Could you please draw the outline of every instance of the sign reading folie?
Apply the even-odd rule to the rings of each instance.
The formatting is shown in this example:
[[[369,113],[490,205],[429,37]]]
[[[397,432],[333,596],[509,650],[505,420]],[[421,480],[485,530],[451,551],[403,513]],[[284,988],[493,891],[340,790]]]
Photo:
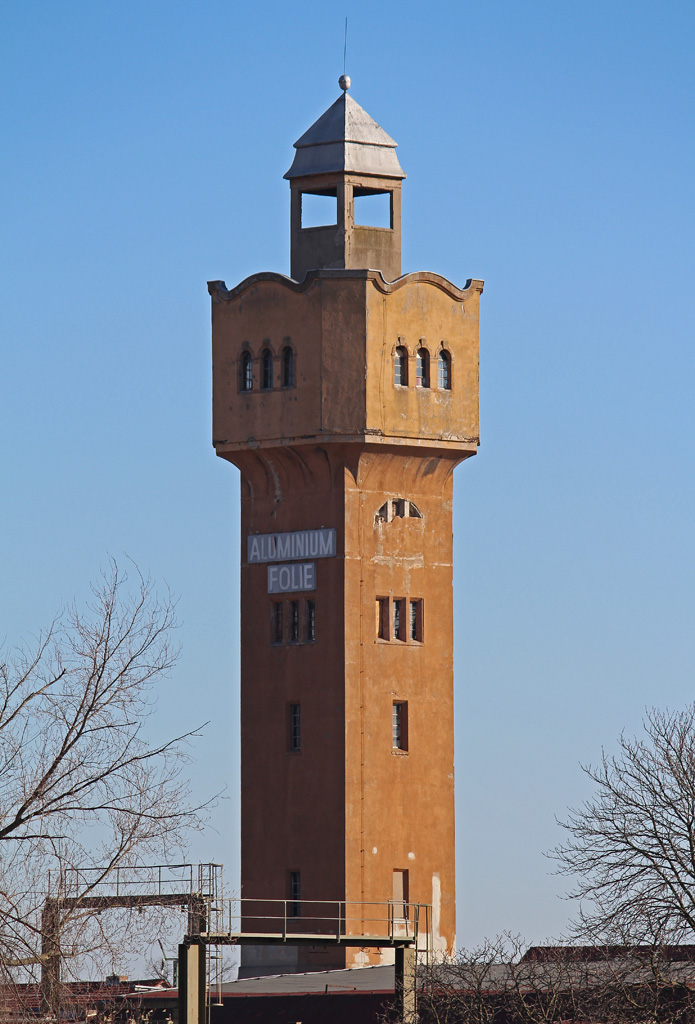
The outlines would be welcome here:
[[[247,540],[247,559],[249,564],[280,561],[288,561],[311,558],[333,557],[336,553],[336,528],[323,528],[319,529],[279,533],[248,535]]]
[[[316,589],[316,567],[314,562],[307,563],[295,563],[283,565],[269,565],[267,570],[268,588],[268,594],[307,591]]]

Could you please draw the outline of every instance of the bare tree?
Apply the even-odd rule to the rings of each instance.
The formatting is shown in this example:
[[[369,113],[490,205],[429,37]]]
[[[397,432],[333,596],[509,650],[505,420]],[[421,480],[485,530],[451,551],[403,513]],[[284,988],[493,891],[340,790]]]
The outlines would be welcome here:
[[[419,1022],[426,1024],[554,1024],[567,1020],[586,1019],[580,1013],[586,1009],[583,998],[588,972],[575,964],[561,950],[552,958],[527,961],[524,956],[526,945],[520,937],[504,934],[472,950],[461,950],[456,961],[447,960],[421,965],[417,1010]]]
[[[645,716],[643,737],[631,739],[622,734],[617,755],[603,754],[599,766],[582,768],[596,786],[596,794],[577,809],[570,810],[567,820],[560,823],[569,835],[567,841],[552,851],[563,873],[573,876],[577,883],[569,895],[581,903],[574,934],[596,940],[660,943],[681,941],[695,933],[695,705],[679,712],[652,710]]]
[[[570,1020],[589,1024],[693,1024],[695,1013],[693,986],[695,982],[695,947],[631,946],[550,946],[526,948],[521,938],[505,934],[472,950],[461,950],[456,960],[420,964],[417,1009],[417,1024],[561,1024]],[[383,1016],[384,1024],[409,1024],[392,1009]]]
[[[150,581],[135,568],[129,580],[113,561],[92,590],[92,599],[85,612],[72,607],[52,624],[31,650],[24,648],[0,665],[0,975],[6,982],[24,967],[29,978],[47,953],[41,949],[42,918],[50,875],[55,892],[68,880],[76,895],[94,893],[116,865],[137,865],[147,858],[167,858],[180,849],[189,829],[199,826],[201,809],[192,807],[182,769],[187,759],[182,748],[190,733],[160,744],[150,743],[145,725],[154,708],[151,687],[169,671],[179,653],[171,638],[176,624],[172,600],[158,598]],[[65,956],[94,952],[112,943],[117,929],[107,928],[95,914],[80,908],[79,898],[63,916],[65,931],[61,952]]]

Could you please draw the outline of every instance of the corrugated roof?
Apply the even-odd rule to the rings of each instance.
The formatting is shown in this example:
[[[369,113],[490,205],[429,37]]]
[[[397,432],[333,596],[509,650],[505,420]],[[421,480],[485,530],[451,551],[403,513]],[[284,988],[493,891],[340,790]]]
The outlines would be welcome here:
[[[344,92],[311,126],[294,144],[297,151],[292,166],[284,176],[288,179],[301,176],[328,173],[345,172],[401,178],[405,177],[395,152],[397,144],[348,93]]]

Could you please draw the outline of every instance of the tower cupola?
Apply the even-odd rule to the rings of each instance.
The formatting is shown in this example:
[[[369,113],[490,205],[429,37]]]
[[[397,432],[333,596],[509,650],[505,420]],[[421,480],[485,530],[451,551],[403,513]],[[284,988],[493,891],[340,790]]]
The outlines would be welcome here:
[[[285,175],[291,187],[291,276],[299,281],[311,269],[378,269],[388,281],[401,276],[401,185],[405,177],[395,152],[397,144],[347,92],[351,81],[343,75],[339,82],[344,92],[295,143],[296,154],[292,165]],[[303,224],[303,196],[335,197],[335,212],[329,224],[306,226],[306,217]],[[360,224],[360,198],[385,194],[388,198],[388,226],[378,227]]]

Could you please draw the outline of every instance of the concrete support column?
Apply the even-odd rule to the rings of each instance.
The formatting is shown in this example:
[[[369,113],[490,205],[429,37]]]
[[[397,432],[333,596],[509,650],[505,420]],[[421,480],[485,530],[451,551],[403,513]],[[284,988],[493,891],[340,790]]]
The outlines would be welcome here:
[[[399,1020],[407,1024],[416,1020],[416,950],[411,947],[404,947],[400,946],[395,949],[395,993],[399,1016]]]
[[[201,942],[179,945],[178,966],[178,1024],[205,1024],[206,1014],[206,976],[205,947]]]
[[[60,905],[57,900],[49,898],[45,902],[42,914],[41,929],[41,978],[40,985],[42,1006],[44,1013],[59,1017],[60,992],[60,938],[61,916]]]

